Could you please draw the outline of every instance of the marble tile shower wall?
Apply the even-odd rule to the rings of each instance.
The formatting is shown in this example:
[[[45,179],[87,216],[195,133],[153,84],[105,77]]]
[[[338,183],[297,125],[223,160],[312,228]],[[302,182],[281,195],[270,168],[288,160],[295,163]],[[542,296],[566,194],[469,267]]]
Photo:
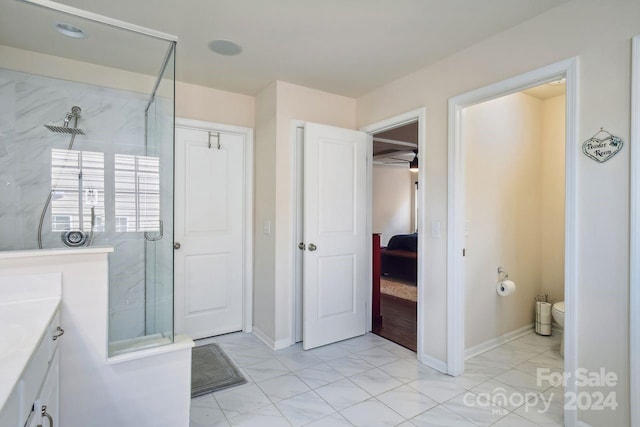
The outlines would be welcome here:
[[[105,168],[105,231],[94,234],[94,245],[110,245],[116,248],[110,259],[110,340],[114,341],[145,335],[145,242],[141,233],[115,233],[114,180],[114,153],[144,155],[145,108],[149,95],[112,89],[0,69],[0,250],[37,249],[37,231],[40,214],[51,188],[51,149],[67,149],[70,139],[69,135],[51,133],[43,124],[61,124],[65,114],[76,104],[83,109],[77,125],[87,133],[76,137],[73,150],[104,152]],[[51,208],[44,221],[43,240],[45,249],[63,247],[60,233],[51,231]]]

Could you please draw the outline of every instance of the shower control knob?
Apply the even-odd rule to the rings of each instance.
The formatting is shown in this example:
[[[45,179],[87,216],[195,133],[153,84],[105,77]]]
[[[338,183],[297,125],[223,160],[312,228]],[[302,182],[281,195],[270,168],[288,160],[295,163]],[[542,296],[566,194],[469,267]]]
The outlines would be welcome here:
[[[179,250],[181,248],[181,244],[179,242],[175,242],[174,244],[174,248],[175,250]]]

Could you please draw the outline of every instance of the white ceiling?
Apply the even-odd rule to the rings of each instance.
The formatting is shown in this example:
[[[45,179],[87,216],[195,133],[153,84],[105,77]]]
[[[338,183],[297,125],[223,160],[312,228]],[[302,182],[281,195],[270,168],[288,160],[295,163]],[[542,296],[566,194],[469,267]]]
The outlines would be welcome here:
[[[253,95],[277,79],[351,97],[356,97],[557,6],[567,0],[185,0],[136,1],[132,0],[62,0],[63,3],[179,36],[177,59],[177,79],[183,81]],[[92,36],[70,48],[64,46],[64,42],[52,43],[58,36],[38,19],[31,19],[34,7],[29,5],[14,6],[17,0],[0,0],[0,29],[0,43],[62,56],[138,71],[148,72],[150,61],[136,58],[137,43],[133,41],[113,47],[108,40],[91,42]],[[214,54],[206,46],[214,39],[233,40],[244,48],[240,56],[226,57]],[[143,42],[138,51],[141,57],[148,42]],[[127,54],[118,54],[118,49],[127,50]],[[11,22],[20,24],[9,29]]]

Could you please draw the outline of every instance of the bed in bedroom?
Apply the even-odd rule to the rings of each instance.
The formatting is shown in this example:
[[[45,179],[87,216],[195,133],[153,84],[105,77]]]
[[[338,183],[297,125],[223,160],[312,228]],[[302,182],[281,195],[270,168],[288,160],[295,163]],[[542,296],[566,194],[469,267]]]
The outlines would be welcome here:
[[[380,254],[381,260],[381,275],[393,277],[414,283],[417,283],[417,251],[418,233],[413,234],[408,234],[396,235],[391,238],[385,248],[381,248]]]

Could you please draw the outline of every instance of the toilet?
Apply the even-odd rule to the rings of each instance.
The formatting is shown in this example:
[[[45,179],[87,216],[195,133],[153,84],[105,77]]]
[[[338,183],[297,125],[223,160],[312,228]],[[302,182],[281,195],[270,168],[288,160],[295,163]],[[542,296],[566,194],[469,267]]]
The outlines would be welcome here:
[[[564,329],[564,321],[565,305],[564,301],[553,304],[552,309],[552,316],[555,321]],[[560,354],[564,357],[564,330],[562,333],[561,339]]]

